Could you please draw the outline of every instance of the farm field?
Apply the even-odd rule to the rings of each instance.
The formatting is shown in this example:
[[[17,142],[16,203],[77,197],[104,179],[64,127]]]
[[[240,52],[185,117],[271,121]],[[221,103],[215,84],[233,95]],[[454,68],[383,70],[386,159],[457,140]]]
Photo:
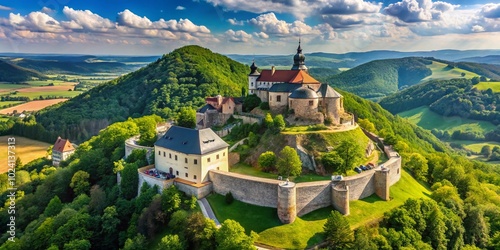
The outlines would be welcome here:
[[[247,233],[254,231],[260,235],[256,242],[279,248],[292,249],[302,249],[316,245],[324,240],[323,230],[323,226],[333,207],[319,209],[296,219],[293,223],[284,225],[278,220],[276,208],[261,207],[244,203],[239,201],[235,201],[229,205],[225,202],[225,197],[218,194],[207,196],[207,198],[216,216],[221,223],[227,219],[232,219],[238,221],[245,229]],[[428,198],[431,192],[424,186],[411,177],[410,174],[403,170],[401,180],[390,188],[391,196],[391,201],[383,201],[374,195],[358,201],[351,201],[350,206],[350,214],[347,218],[352,228],[356,228],[362,225],[370,222],[382,218],[384,213],[402,205],[409,198]]]
[[[0,110],[0,114],[7,114],[12,113],[15,109],[19,112],[28,111],[37,111],[49,106],[68,100],[66,99],[51,99],[47,100],[41,100],[33,101],[25,103],[8,108],[7,108]],[[1,102],[0,102],[1,105],[3,103]]]
[[[31,86],[29,85],[17,84],[5,83],[1,82],[3,83],[0,83],[0,93],[5,92],[10,92],[16,89],[24,88],[28,88]]]
[[[5,173],[8,169],[7,163],[8,156],[7,147],[7,141],[9,137],[15,137],[15,150],[16,156],[20,158],[23,164],[25,164],[35,159],[46,156],[46,151],[50,144],[43,142],[38,141],[19,136],[0,136],[0,141],[2,145],[2,150],[0,150],[0,162],[3,164],[0,164],[0,173]]]
[[[475,84],[476,89],[481,90],[493,89],[491,90],[496,93],[500,92],[500,82],[481,82],[476,85]]]
[[[445,117],[438,114],[432,111],[426,106],[424,106],[413,109],[403,112],[397,114],[404,118],[407,118],[411,122],[425,129],[431,130],[435,128],[439,130],[448,131],[451,133],[456,130],[469,131],[476,131],[482,134],[493,130],[497,127],[490,122],[473,120],[463,118],[455,116],[451,117]]]
[[[427,66],[428,68],[432,70],[432,74],[421,80],[421,82],[438,79],[442,79],[463,78],[461,77],[468,78],[472,78],[478,76],[477,74],[469,71],[458,68],[449,68],[447,67],[448,65],[444,63],[433,61],[432,64]],[[465,76],[460,75],[465,72]]]

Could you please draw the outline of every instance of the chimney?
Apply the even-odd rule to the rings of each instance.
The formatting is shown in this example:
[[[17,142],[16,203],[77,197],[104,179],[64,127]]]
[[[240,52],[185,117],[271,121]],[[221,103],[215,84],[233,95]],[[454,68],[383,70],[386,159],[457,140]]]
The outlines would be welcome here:
[[[271,75],[274,75],[275,71],[275,66],[272,66],[272,70],[271,68],[272,72]]]
[[[220,95],[218,95],[216,96],[217,100],[217,106],[220,106],[222,103],[222,96]]]

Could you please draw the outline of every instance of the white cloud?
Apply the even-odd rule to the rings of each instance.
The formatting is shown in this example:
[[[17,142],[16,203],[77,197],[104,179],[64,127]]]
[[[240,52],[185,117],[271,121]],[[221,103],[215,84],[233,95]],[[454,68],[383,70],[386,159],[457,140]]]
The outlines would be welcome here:
[[[328,1],[321,1],[317,8],[321,14],[333,14],[344,15],[362,13],[375,13],[379,12],[382,6],[382,3],[374,4],[376,3],[366,2],[362,0],[330,0]]]
[[[147,28],[151,28],[151,27],[153,23],[146,17],[141,17],[133,13],[130,10],[126,9],[122,12],[118,12],[117,23],[120,25],[129,27],[134,28],[144,29]]]
[[[63,25],[67,27],[75,27],[80,29],[84,31],[90,31],[105,32],[116,27],[115,23],[108,19],[102,17],[96,14],[95,14],[88,10],[75,10],[66,6],[63,8],[63,12],[70,21],[66,22],[62,22]]]
[[[230,42],[248,42],[252,39],[252,35],[247,33],[246,32],[242,30],[234,31],[232,29],[228,30],[224,33]]]
[[[487,4],[482,7],[481,12],[482,15],[487,18],[500,18],[500,3],[498,4],[497,4],[489,3],[491,4]]]
[[[239,26],[243,26],[244,25],[244,21],[238,20],[236,18],[232,18],[227,20],[231,25]]]
[[[182,6],[178,6],[177,5],[176,10],[185,10],[186,8]]]
[[[440,1],[434,2],[434,3],[430,0],[403,0],[403,1],[392,4],[391,3],[388,7],[384,8],[384,12],[389,15],[397,18],[405,22],[409,23],[418,22],[422,22],[434,20],[440,20],[443,14],[450,11],[453,11],[459,5],[453,5],[449,3]]]
[[[273,34],[277,36],[287,36],[291,35],[293,36],[304,35],[319,34],[319,31],[301,21],[295,21],[292,23],[288,23],[283,20],[279,20],[274,13],[268,13],[266,14],[262,14],[255,18],[250,19],[248,22],[256,27],[261,31],[267,34]]]
[[[1,5],[0,6],[0,11],[9,11],[14,10],[12,8],[7,6]]]
[[[471,30],[473,32],[483,32],[485,31],[484,27],[483,27],[479,25],[474,25]]]
[[[16,14],[10,13],[9,16],[9,24],[13,27],[19,30],[28,30],[36,32],[62,32],[63,30],[58,21],[46,14],[41,12],[32,12],[26,16],[21,16],[20,14]]]
[[[41,10],[41,12],[42,12],[49,15],[54,14],[56,11],[50,8],[44,6]]]
[[[269,35],[263,32],[254,32],[253,34],[257,37],[258,37],[262,39],[268,39],[269,37]]]

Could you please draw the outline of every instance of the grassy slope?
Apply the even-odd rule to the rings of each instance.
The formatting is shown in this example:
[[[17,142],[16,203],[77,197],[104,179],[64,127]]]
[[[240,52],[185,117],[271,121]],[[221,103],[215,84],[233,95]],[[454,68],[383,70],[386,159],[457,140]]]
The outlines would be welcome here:
[[[469,131],[477,131],[483,134],[490,131],[494,130],[496,126],[489,122],[473,120],[454,116],[455,117],[445,117],[438,114],[432,111],[426,106],[424,106],[417,108],[413,109],[403,112],[397,114],[402,117],[407,118],[413,123],[423,128],[430,130],[434,128],[441,130],[449,131],[451,133],[456,130]]]
[[[232,219],[238,221],[248,232],[252,230],[260,234],[257,242],[280,248],[293,249],[301,249],[312,246],[321,242],[324,238],[322,233],[324,224],[332,208],[331,207],[320,209],[296,219],[294,223],[285,225],[281,224],[277,216],[276,208],[261,207],[247,204],[237,201],[230,205],[227,205],[223,196],[215,194],[207,197],[219,221],[223,221],[227,219]],[[351,214],[347,217],[353,228],[372,221],[380,219],[384,213],[403,204],[409,198],[423,198],[428,197],[430,191],[414,179],[405,171],[403,171],[401,180],[391,187],[391,194],[392,200],[387,202],[381,200],[375,196],[371,196],[363,200],[351,202],[350,210]]]
[[[25,164],[35,159],[45,156],[47,148],[51,145],[50,144],[43,142],[38,141],[19,136],[0,136],[0,140],[3,146],[0,152],[0,162],[3,164],[0,164],[0,173],[3,173],[7,171],[7,159],[8,153],[6,145],[7,145],[7,138],[11,137],[15,137],[15,150],[16,156],[21,158],[22,163]]]
[[[435,61],[433,61],[432,64],[427,66],[432,71],[432,75],[428,76],[420,81],[423,82],[430,80],[441,80],[445,79],[462,78],[461,74],[463,73],[467,74],[463,77],[468,78],[479,76],[478,74],[463,69],[457,68],[449,68],[447,64]]]
[[[483,90],[492,89],[492,91],[496,93],[500,92],[500,82],[496,81],[498,82],[481,82],[474,86],[479,90]]]

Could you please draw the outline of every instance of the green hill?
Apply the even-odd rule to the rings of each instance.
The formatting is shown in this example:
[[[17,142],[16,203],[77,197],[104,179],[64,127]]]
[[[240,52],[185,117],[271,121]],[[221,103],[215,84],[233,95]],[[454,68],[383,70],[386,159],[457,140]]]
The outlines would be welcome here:
[[[9,63],[2,60],[0,60],[0,82],[20,82],[32,80],[34,78],[40,79],[44,79],[47,77],[40,73],[33,70],[32,70],[15,65]]]
[[[238,96],[242,95],[242,89],[247,88],[247,67],[219,54],[213,53],[209,50],[198,46],[187,46],[166,54],[161,58],[145,67],[92,89],[68,101],[41,111],[35,116],[39,127],[32,132],[37,139],[52,141],[58,135],[78,141],[82,141],[89,138],[100,130],[113,122],[125,120],[129,117],[136,117],[149,114],[157,114],[164,118],[173,118],[181,107],[199,107],[203,105],[205,97],[219,94],[227,96]],[[14,127],[14,132],[22,134],[31,131],[22,126]]]
[[[407,58],[395,59],[378,60],[363,64],[354,68],[326,79],[326,81],[339,88],[354,93],[363,97],[376,99],[398,91],[399,89],[416,84],[426,77],[433,73],[427,66],[433,62],[427,59],[412,57]]]

